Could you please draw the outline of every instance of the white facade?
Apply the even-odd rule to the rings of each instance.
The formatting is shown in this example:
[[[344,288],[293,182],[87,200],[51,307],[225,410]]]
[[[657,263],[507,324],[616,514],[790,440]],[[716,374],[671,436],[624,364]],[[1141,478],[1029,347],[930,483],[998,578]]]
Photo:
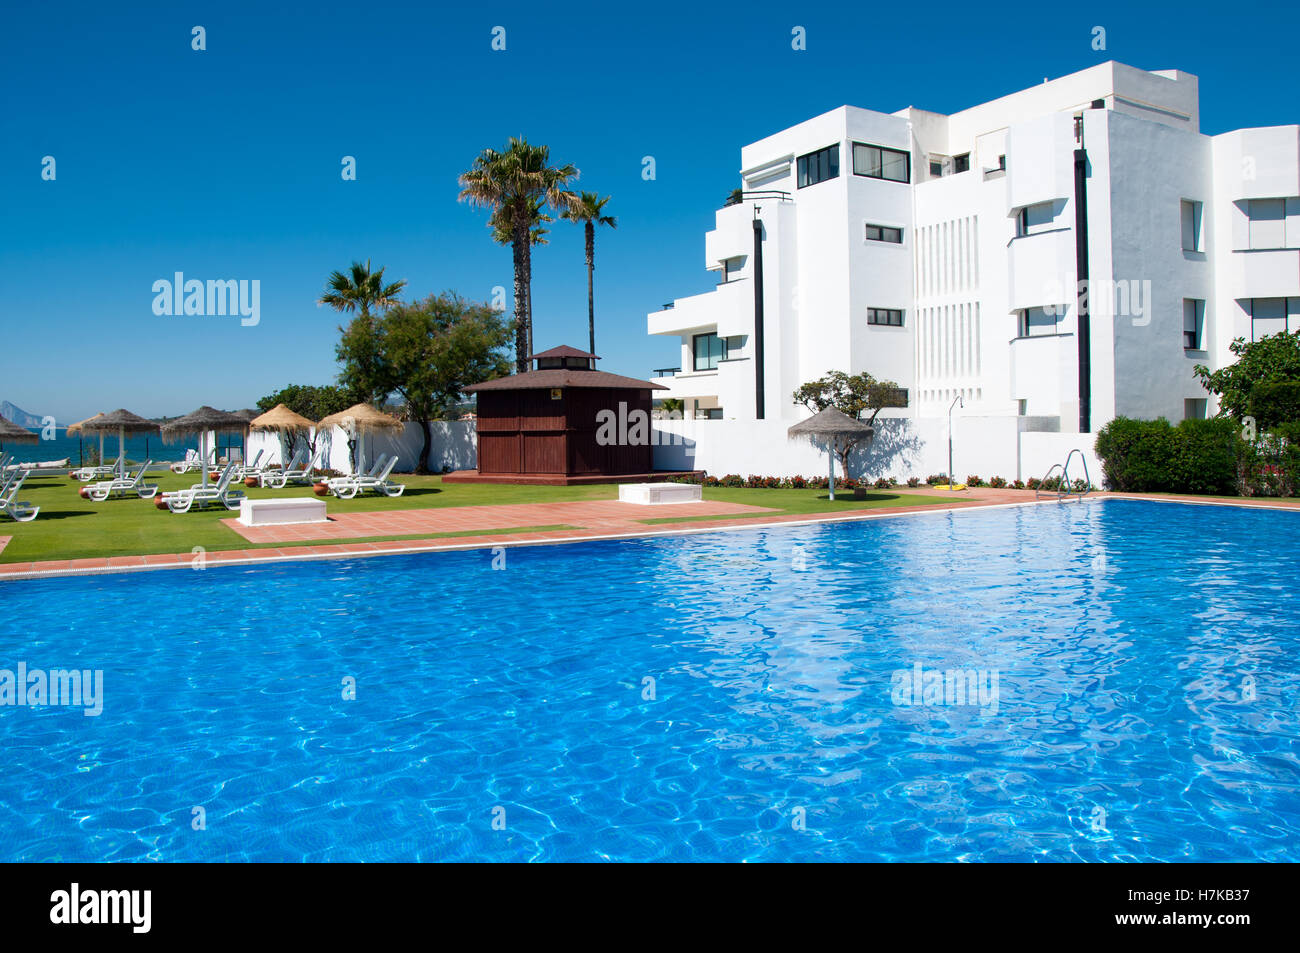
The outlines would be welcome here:
[[[890,115],[845,105],[741,149],[741,200],[719,211],[705,242],[705,268],[719,273],[719,287],[648,315],[648,332],[680,338],[680,371],[657,378],[691,415],[753,422],[757,417],[755,220],[761,228],[764,421],[790,423],[808,414],[791,400],[794,389],[835,369],[895,381],[908,391],[908,407],[884,414],[911,419],[919,444],[912,461],[874,462],[879,476],[945,471],[948,408],[960,396],[953,429],[990,434],[979,446],[984,476],[1033,477],[1039,454],[1024,444],[1092,448],[1094,432],[1116,415],[1178,419],[1215,413],[1191,368],[1229,363],[1231,339],[1300,328],[1300,126],[1246,129],[1211,137],[1199,134],[1197,77],[1175,70],[1149,72],[1110,62],[947,116],[910,107]],[[1081,432],[1078,256],[1086,249],[1090,410]],[[1075,224],[1080,195],[1075,166],[1083,157],[1086,242]],[[697,446],[703,448],[712,426],[698,425]],[[766,459],[787,459],[788,451],[773,444]]]

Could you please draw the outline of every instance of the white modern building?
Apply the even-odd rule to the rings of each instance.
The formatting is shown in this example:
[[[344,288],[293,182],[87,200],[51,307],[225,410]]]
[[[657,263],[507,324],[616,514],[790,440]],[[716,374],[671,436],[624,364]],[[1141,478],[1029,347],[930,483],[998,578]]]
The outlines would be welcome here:
[[[1145,71],[1111,61],[947,116],[911,107],[889,114],[845,105],[742,148],[740,186],[705,237],[705,267],[719,276],[716,290],[680,300],[648,316],[648,333],[680,339],[681,364],[657,377],[699,422],[692,422],[694,464],[715,471],[777,472],[787,426],[808,413],[791,401],[794,389],[835,369],[894,381],[907,391],[907,407],[888,411],[894,432],[866,463],[868,471],[901,478],[945,470],[950,408],[957,472],[1028,478],[1076,447],[1090,452],[1095,431],[1116,415],[1176,420],[1215,413],[1191,368],[1224,365],[1232,339],[1300,329],[1300,126],[1254,127],[1209,137],[1199,132],[1197,77],[1177,70]]]

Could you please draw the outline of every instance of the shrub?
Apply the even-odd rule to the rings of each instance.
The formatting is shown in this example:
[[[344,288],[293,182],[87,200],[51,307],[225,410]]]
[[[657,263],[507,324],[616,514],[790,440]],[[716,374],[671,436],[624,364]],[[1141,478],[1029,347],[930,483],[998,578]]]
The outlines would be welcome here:
[[[789,479],[790,488],[799,489],[805,489],[808,485],[808,481],[801,476],[795,475]]]
[[[753,488],[758,488],[762,486],[762,477],[750,473],[746,478],[744,482],[746,487]]]
[[[984,481],[977,475],[969,475],[966,479],[966,484],[971,487],[980,487],[985,485]]]
[[[950,482],[947,474],[941,473],[931,475],[926,478],[926,483],[931,486],[946,484]]]
[[[920,482],[919,478],[913,476],[908,478],[906,482],[908,487],[914,488],[919,486]]]
[[[1025,483],[1019,479],[1015,479],[1011,485],[1015,489],[1019,490],[1025,488]]]
[[[713,487],[720,485],[720,481],[717,477],[710,475],[705,475],[703,483],[704,486]]]
[[[1030,477],[1025,484],[1025,488],[1029,490],[1037,490],[1041,488],[1041,482],[1038,478]]]
[[[889,489],[892,485],[891,481],[887,478],[878,478],[873,484],[875,489]]]
[[[1120,417],[1111,421],[1097,434],[1096,449],[1102,460],[1105,483],[1111,489],[1129,492],[1180,492],[1210,494],[1231,494],[1238,490],[1238,461],[1242,442],[1237,425],[1229,419],[1184,420],[1175,427],[1162,417],[1151,422]]]
[[[744,478],[737,474],[727,474],[721,478],[721,485],[725,487],[742,487],[746,484]]]
[[[1001,488],[1006,487],[1007,481],[1003,478],[999,476],[995,476],[989,479],[989,486],[993,488]]]
[[[823,476],[808,479],[808,487],[816,489],[827,489],[829,484],[828,482],[828,478]]]

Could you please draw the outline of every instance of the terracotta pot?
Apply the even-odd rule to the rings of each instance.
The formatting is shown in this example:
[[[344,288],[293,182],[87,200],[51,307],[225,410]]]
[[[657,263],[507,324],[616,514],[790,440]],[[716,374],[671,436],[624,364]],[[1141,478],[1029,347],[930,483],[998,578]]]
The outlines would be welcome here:
[[[81,498],[85,499],[89,499],[87,487],[81,486],[78,491]]]
[[[209,473],[209,481],[215,481],[219,479],[220,475],[217,471],[213,471]]]
[[[167,510],[167,503],[160,494],[159,496],[155,497],[153,501],[157,509],[162,510]]]
[[[244,482],[246,486],[252,488],[258,486],[258,478],[254,477],[247,477]]]
[[[328,486],[324,483],[316,483],[314,486],[314,491],[317,496],[325,496],[328,494],[329,490]]]

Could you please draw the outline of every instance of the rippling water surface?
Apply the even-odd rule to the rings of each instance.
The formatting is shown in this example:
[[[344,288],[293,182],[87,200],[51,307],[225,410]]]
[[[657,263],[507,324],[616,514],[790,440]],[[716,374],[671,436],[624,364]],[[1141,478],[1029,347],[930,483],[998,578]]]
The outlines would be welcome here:
[[[1300,599],[1299,513],[1110,501],[631,541],[510,549],[499,571],[490,551],[0,583],[0,669],[102,668],[106,701],[99,718],[66,708],[0,707],[0,860],[657,860],[1300,860]],[[969,670],[998,692],[984,704],[903,704],[895,675]]]

